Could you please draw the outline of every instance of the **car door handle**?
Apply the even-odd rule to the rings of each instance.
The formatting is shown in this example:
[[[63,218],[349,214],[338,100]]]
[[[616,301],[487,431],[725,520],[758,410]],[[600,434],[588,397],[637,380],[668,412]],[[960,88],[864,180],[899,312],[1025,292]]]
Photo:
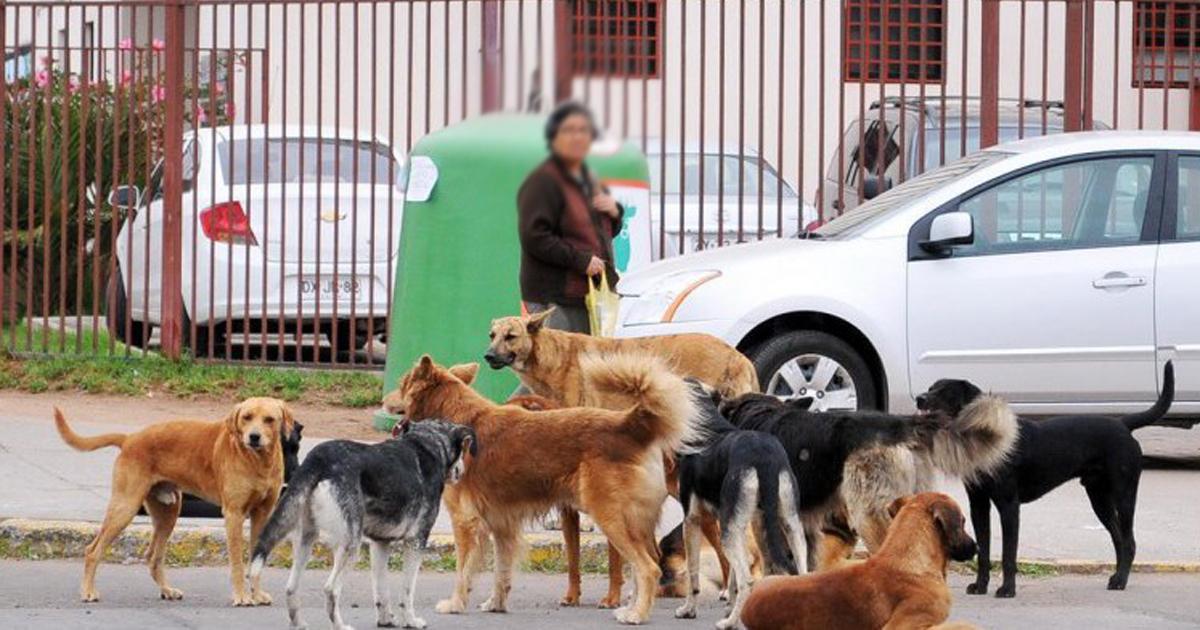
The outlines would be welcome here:
[[[1101,289],[1144,286],[1148,283],[1144,277],[1136,276],[1130,276],[1122,272],[1113,272],[1092,281],[1093,288]]]

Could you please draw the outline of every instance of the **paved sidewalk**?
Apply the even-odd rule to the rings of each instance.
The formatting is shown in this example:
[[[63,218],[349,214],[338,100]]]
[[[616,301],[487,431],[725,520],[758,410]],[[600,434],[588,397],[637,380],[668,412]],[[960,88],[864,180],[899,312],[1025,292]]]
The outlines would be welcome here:
[[[94,522],[101,519],[105,509],[115,449],[103,449],[89,453],[77,453],[61,442],[49,418],[6,417],[0,411],[0,517]],[[1198,565],[1200,559],[1200,470],[1147,470],[1142,475],[1136,526],[1139,562]],[[1022,559],[1068,561],[1114,561],[1109,537],[1094,516],[1081,485],[1071,481],[1039,501],[1023,507],[1020,552]],[[1137,433],[1145,445],[1166,444],[1177,454],[1200,453],[1200,429],[1188,431],[1150,428]],[[85,434],[129,430],[119,425],[77,422],[76,429]],[[664,533],[680,521],[679,506],[671,500],[665,510],[659,533]],[[966,496],[958,483],[944,483],[945,489],[966,508]],[[181,527],[218,524],[211,519],[181,519]],[[993,549],[999,554],[999,521],[993,509]],[[436,533],[451,532],[444,509],[435,528]],[[306,438],[302,449],[306,452],[320,441]],[[134,522],[149,523],[144,516]]]

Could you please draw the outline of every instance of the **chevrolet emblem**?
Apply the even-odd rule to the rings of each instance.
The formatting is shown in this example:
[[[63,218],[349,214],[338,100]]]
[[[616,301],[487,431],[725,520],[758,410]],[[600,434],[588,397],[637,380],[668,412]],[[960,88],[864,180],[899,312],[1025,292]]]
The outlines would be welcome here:
[[[325,222],[332,223],[345,219],[346,215],[344,212],[339,212],[336,210],[328,210],[322,212],[320,215],[320,219]]]

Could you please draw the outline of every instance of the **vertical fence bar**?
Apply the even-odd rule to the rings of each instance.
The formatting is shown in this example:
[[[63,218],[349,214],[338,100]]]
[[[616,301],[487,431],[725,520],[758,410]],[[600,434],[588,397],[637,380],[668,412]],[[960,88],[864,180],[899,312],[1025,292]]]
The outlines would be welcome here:
[[[686,87],[687,65],[687,2],[680,2],[680,40],[679,104],[679,149],[678,153],[679,161],[679,209],[678,226],[679,252],[682,256],[686,251],[687,231],[685,222],[686,192],[686,108],[688,100]],[[665,198],[667,188],[665,178],[662,187],[662,194]],[[660,158],[665,162],[669,154],[664,150]],[[700,226],[700,237],[703,233],[703,226]],[[607,81],[605,99],[607,103]]]
[[[1083,126],[1084,130],[1092,130],[1094,126],[1094,78],[1095,60],[1094,56],[1095,26],[1095,1],[1086,3],[1085,12],[1084,37],[1084,68],[1082,104]]]
[[[4,347],[5,314],[8,307],[8,295],[7,276],[5,272],[6,232],[8,217],[8,209],[16,204],[10,204],[7,196],[8,184],[7,120],[8,112],[8,82],[6,77],[0,83],[0,347]],[[6,57],[8,48],[7,27],[8,6],[0,6],[0,36],[3,40],[3,50]],[[13,230],[17,229],[14,223]]]
[[[173,361],[179,358],[181,349],[181,285],[182,263],[181,258],[182,222],[182,143],[183,99],[178,97],[182,92],[184,54],[184,14],[182,2],[164,6],[166,30],[166,91],[171,97],[166,100],[166,120],[164,144],[164,179],[162,285],[161,343],[164,354]]]
[[[482,45],[481,50],[482,60],[482,98],[481,103],[483,112],[489,112],[496,111],[502,107],[502,97],[500,79],[500,61],[499,22],[497,0],[483,0],[483,18],[481,24]]]
[[[554,33],[554,92],[552,105],[570,99],[572,95],[573,81],[572,63],[573,59],[572,52],[573,41],[571,8],[567,0],[556,0],[553,7]]]
[[[1083,117],[1083,46],[1084,8],[1082,0],[1066,0],[1064,67],[1064,108],[1065,112],[1064,131],[1078,131],[1082,129]]]
[[[1000,51],[1000,2],[985,1],[982,8],[982,26],[980,84],[981,88],[980,119],[980,149],[996,145],[999,141],[998,126],[999,107]]]

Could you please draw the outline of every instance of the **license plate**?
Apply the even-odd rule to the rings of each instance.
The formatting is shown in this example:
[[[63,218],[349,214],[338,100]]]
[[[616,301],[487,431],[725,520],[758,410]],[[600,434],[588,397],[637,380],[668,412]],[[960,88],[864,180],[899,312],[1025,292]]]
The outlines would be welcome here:
[[[308,298],[321,297],[348,296],[358,296],[365,282],[357,278],[345,277],[335,278],[330,276],[318,278],[301,278],[300,283],[301,295]]]

